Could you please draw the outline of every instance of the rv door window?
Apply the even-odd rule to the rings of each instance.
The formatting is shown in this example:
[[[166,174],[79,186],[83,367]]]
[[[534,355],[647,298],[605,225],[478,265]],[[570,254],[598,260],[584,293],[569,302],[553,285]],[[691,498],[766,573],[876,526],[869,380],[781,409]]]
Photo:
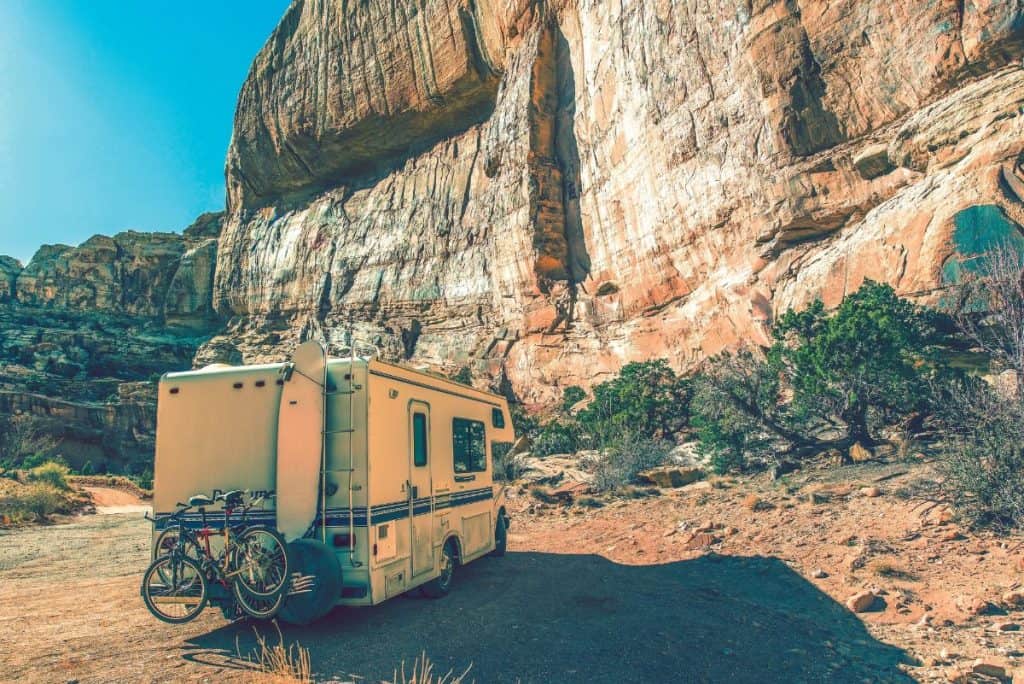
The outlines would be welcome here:
[[[413,413],[413,434],[414,466],[419,467],[427,466],[427,418],[425,413]]]
[[[453,418],[453,443],[454,469],[455,473],[485,472],[486,468],[485,426],[484,422],[459,418]]]
[[[492,426],[499,429],[503,429],[505,426],[504,416],[500,408],[492,408]]]

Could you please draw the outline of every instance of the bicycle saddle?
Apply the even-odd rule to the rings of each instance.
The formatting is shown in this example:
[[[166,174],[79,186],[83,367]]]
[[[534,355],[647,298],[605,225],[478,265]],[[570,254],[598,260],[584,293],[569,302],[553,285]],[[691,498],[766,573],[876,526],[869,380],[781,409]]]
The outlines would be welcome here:
[[[227,506],[238,506],[242,501],[243,495],[241,490],[232,490],[219,495],[217,498],[224,501]]]
[[[211,505],[214,501],[207,496],[202,494],[197,494],[190,497],[188,502],[190,507],[203,507]]]

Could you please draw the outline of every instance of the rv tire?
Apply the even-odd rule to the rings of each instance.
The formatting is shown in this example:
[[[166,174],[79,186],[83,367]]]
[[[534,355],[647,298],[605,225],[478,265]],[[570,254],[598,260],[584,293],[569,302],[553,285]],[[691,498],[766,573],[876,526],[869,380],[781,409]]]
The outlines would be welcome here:
[[[287,596],[278,614],[279,618],[285,622],[298,625],[307,625],[322,617],[332,610],[341,596],[342,586],[342,570],[334,550],[314,539],[300,539],[289,543],[289,567],[292,578],[313,576],[314,580],[307,590],[293,594],[291,586],[287,591]]]
[[[451,588],[456,565],[457,553],[454,539],[449,539],[443,548],[442,553],[442,558],[441,571],[438,577],[426,583],[422,587],[422,593],[429,598],[440,598],[448,594]]]
[[[504,512],[503,511],[498,514],[495,530],[495,547],[492,554],[499,557],[504,556],[507,549],[507,524]]]

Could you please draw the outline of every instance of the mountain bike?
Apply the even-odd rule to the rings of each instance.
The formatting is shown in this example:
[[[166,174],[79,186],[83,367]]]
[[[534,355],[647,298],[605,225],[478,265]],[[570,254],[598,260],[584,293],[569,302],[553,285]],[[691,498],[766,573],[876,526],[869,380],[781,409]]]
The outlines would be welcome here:
[[[226,616],[232,617],[236,612],[228,604],[233,603],[246,614],[258,618],[271,618],[283,604],[288,578],[288,558],[286,542],[277,531],[264,526],[250,526],[247,521],[247,512],[264,501],[264,496],[243,503],[243,493],[235,490],[211,498],[204,495],[194,495],[187,504],[178,503],[176,512],[163,518],[169,523],[154,543],[155,557],[143,577],[141,593],[148,610],[157,618],[170,623],[185,623],[197,617],[211,599],[220,604]],[[217,501],[224,501],[223,528],[214,530],[208,523],[206,508]],[[190,529],[196,521],[185,517],[192,509],[198,509],[200,529]],[[216,536],[223,536],[223,547],[215,555],[210,540]],[[242,517],[233,522],[232,515],[240,509]]]

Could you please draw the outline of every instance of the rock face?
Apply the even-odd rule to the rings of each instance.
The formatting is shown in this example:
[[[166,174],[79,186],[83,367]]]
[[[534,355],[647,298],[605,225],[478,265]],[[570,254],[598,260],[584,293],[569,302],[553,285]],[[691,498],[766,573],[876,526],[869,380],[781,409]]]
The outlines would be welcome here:
[[[182,234],[125,232],[112,237],[96,236],[77,247],[50,245],[41,248],[26,267],[7,257],[0,257],[0,416],[33,415],[41,427],[60,439],[59,452],[76,468],[87,461],[100,470],[140,472],[151,464],[155,423],[155,378],[164,372],[190,368],[197,348],[220,325],[212,309],[212,287],[221,214],[205,215]]]
[[[928,303],[986,247],[1006,241],[1024,245],[1024,5],[996,0],[939,0],[929,3],[688,0],[457,0],[453,2],[295,0],[256,59],[241,90],[227,164],[227,213],[203,215],[181,235],[129,232],[91,239],[79,247],[44,246],[27,265],[0,257],[0,412],[27,411],[64,425],[63,438],[97,446],[112,463],[146,454],[152,435],[152,401],[131,388],[166,370],[219,361],[235,363],[282,359],[299,341],[315,336],[340,345],[348,328],[382,355],[451,372],[468,366],[476,383],[534,402],[553,398],[562,386],[598,383],[629,361],[663,356],[682,371],[725,348],[766,342],[773,318],[818,296],[832,306],[870,277]]]
[[[891,282],[901,294],[929,298],[966,247],[1019,229],[1023,221],[1024,86],[1024,9],[1019,3],[978,0],[898,4],[876,0],[825,3],[673,0],[544,2],[505,0],[445,3],[297,1],[257,57],[241,92],[227,165],[229,211],[219,245],[212,306],[231,321],[226,335],[213,341],[249,360],[277,357],[302,338],[317,334],[338,342],[349,323],[387,356],[448,368],[470,365],[477,383],[508,389],[527,401],[550,397],[557,385],[590,385],[630,360],[662,355],[683,369],[724,348],[767,341],[767,326],[779,312],[818,297],[833,305],[867,278]]]

